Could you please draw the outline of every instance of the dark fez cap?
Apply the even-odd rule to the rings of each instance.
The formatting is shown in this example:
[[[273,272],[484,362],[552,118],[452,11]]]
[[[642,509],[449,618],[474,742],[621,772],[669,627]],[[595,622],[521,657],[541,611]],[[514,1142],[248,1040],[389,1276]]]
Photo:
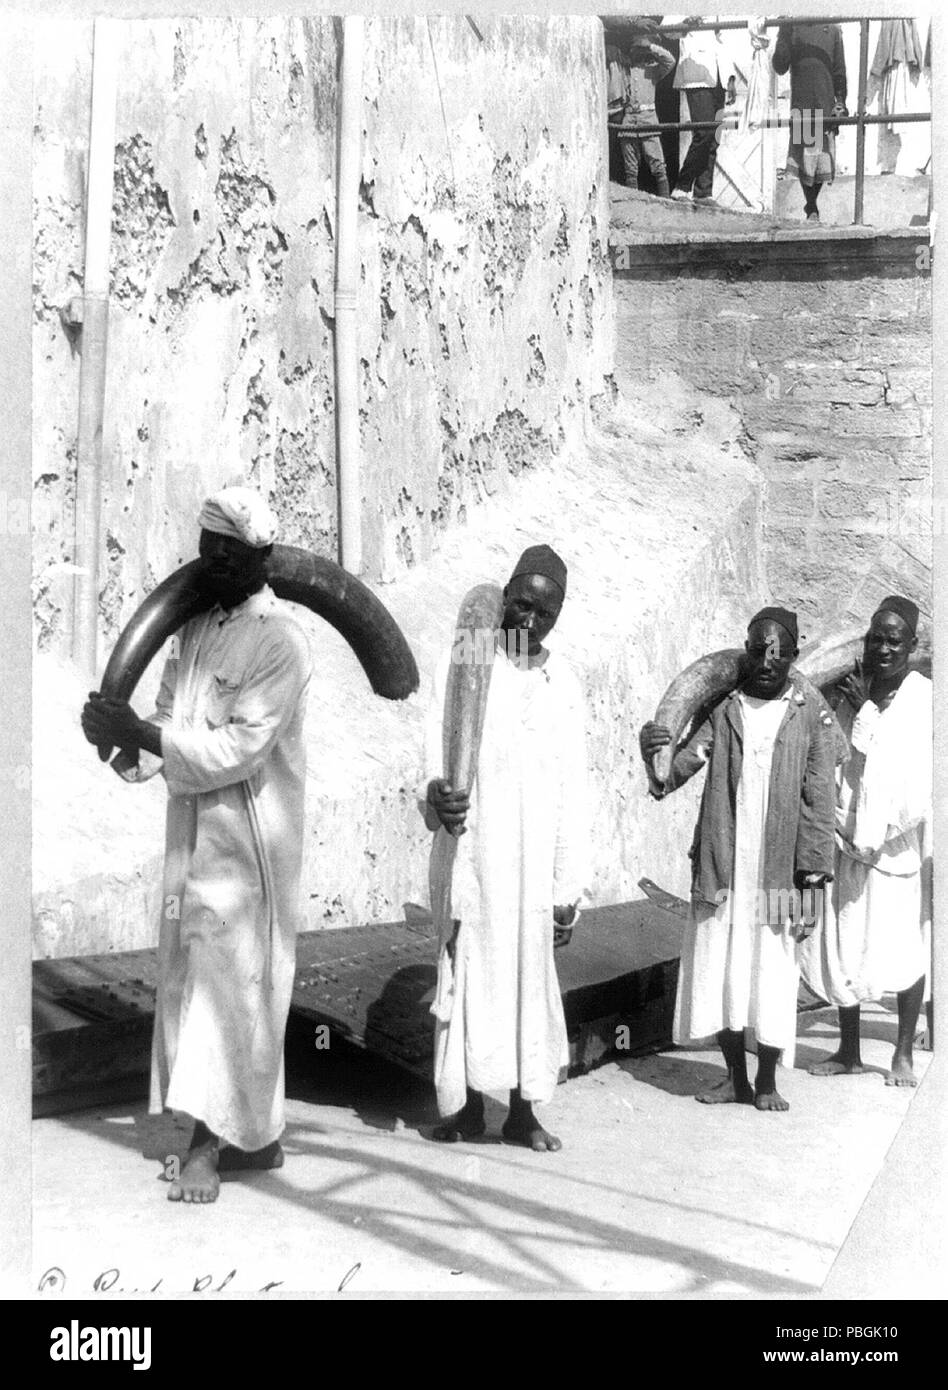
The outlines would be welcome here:
[[[794,612],[778,606],[769,606],[763,608],[755,614],[748,624],[748,629],[755,624],[762,621],[773,621],[783,627],[793,640],[794,646],[798,646],[798,632],[797,617]]]
[[[916,635],[919,616],[919,610],[917,605],[907,598],[893,595],[885,598],[878,605],[873,617],[883,612],[888,612],[897,615],[908,627],[913,637]]]
[[[511,579],[525,575],[541,575],[555,582],[561,589],[565,597],[567,569],[565,564],[552,548],[545,544],[528,547],[522,554],[511,575]]]

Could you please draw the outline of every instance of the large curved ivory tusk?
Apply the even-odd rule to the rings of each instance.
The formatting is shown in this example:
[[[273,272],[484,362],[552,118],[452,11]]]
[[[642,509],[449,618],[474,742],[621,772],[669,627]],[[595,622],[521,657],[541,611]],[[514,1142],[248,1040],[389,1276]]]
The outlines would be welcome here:
[[[459,610],[453,653],[466,659],[452,659],[447,677],[443,723],[443,740],[444,776],[456,790],[470,790],[477,762],[495,650],[494,640],[503,616],[503,595],[499,586],[487,583],[473,587],[465,597]]]
[[[668,727],[672,735],[672,741],[657,752],[648,770],[649,786],[654,795],[662,797],[683,734],[701,712],[705,712],[739,684],[744,672],[745,651],[736,648],[721,650],[702,657],[683,670],[669,685],[654,716],[654,722]],[[849,628],[808,645],[797,658],[794,668],[811,686],[825,692],[853,670],[856,660],[862,658],[865,629]],[[928,676],[931,672],[931,646],[927,637],[920,640],[910,665]]]
[[[480,584],[469,591],[460,607],[446,685],[443,718],[443,776],[454,789],[470,792],[475,774],[495,653],[494,639],[502,620],[504,604],[502,591],[496,584]],[[457,837],[442,827],[434,835],[429,865],[429,886],[432,915],[440,930],[440,948],[445,946],[453,931],[451,894]]]
[[[798,670],[815,685],[823,689],[833,686],[853,670],[856,661],[863,658],[866,628],[851,628],[810,644],[802,650],[795,664]],[[932,658],[930,639],[926,636],[919,639],[919,644],[910,661],[911,668],[919,670],[930,677]]]
[[[389,611],[367,586],[331,560],[290,545],[274,545],[268,564],[268,581],[277,597],[299,603],[326,620],[344,637],[360,662],[375,693],[389,699],[403,699],[419,687],[417,665],[403,633]],[[190,619],[210,607],[211,599],[197,587],[201,561],[195,560],[181,567],[156,587],[147,597],[124,628],[108,661],[101,685],[103,695],[127,702],[147,666],[167,639]],[[99,756],[105,761],[112,749],[99,747]]]
[[[654,723],[665,725],[671,732],[671,742],[656,753],[648,770],[650,788],[656,796],[661,796],[671,772],[672,762],[682,735],[700,711],[725,695],[739,683],[743,672],[745,653],[741,648],[720,650],[703,656],[684,669],[669,685],[659,704],[654,717]]]

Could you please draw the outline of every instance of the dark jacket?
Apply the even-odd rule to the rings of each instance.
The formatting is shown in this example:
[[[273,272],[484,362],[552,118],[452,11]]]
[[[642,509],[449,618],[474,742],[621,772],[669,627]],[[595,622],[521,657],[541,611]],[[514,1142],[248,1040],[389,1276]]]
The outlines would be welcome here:
[[[830,115],[836,102],[845,104],[847,93],[847,82],[842,32],[838,25],[814,23],[781,24],[773,54],[773,68],[776,73],[783,74],[789,70],[791,79],[791,109],[803,112],[821,111],[824,116]]]
[[[623,111],[640,112],[644,110],[654,114],[656,84],[674,68],[675,60],[665,48],[653,43],[649,45],[652,61],[646,61],[646,47],[638,44],[632,51],[633,56],[641,61],[633,62],[628,52],[610,44],[606,44],[607,84],[609,108],[611,116],[621,115]]]
[[[822,873],[832,878],[834,866],[835,768],[838,752],[836,717],[820,696],[791,670],[791,694],[774,745],[764,837],[763,872],[761,885],[777,912],[777,893],[792,889],[796,872]],[[723,699],[686,746],[675,757],[666,791],[675,790],[707,763],[708,770],[690,856],[693,864],[692,894],[697,900],[717,905],[731,885],[734,864],[736,800],[743,758],[743,722],[737,690]]]

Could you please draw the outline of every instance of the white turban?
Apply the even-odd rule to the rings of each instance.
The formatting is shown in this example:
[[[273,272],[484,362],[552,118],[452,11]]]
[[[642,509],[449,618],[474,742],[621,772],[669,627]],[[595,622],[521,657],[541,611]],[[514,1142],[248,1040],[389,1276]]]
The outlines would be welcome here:
[[[198,517],[198,525],[209,532],[233,537],[254,548],[269,546],[277,537],[279,526],[276,516],[263,496],[252,488],[234,486],[225,488],[206,499]]]

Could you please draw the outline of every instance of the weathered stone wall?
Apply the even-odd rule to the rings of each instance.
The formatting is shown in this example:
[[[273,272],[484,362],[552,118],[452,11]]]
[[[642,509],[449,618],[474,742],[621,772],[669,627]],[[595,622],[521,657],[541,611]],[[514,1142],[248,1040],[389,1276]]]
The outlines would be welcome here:
[[[664,247],[624,245],[616,286],[620,356],[638,361],[647,377],[673,371],[706,394],[729,401],[741,415],[747,446],[765,479],[765,550],[771,596],[797,609],[813,636],[839,615],[863,618],[876,600],[894,589],[906,589],[931,615],[932,440],[931,284],[927,235],[860,236],[809,239],[786,234],[750,241],[668,240]]]
[[[281,518],[284,539],[332,556],[337,545],[332,342],[337,29],[331,19],[129,21],[121,26],[102,516],[101,656],[146,591],[194,550],[196,509],[209,489],[239,478],[268,492]],[[607,185],[603,175],[601,37],[596,19],[485,20],[479,38],[464,18],[367,20],[359,296],[365,564],[368,577],[390,577],[429,553],[436,536],[521,471],[578,446],[590,398],[601,391],[610,360]],[[34,479],[36,637],[39,650],[64,653],[72,551],[80,337],[61,321],[66,305],[81,291],[83,192],[91,76],[91,25],[55,20],[36,41]]]
[[[509,17],[478,19],[478,34],[464,17],[378,19],[368,24],[365,72],[366,126],[362,191],[362,376],[364,543],[371,573],[387,577],[428,555],[438,535],[504,486],[505,480],[578,446],[590,397],[600,393],[611,361],[608,184],[604,161],[602,37],[598,19]]]
[[[81,292],[84,181],[88,142],[92,25],[63,21],[38,27],[38,47],[45,60],[34,72],[33,207],[33,493],[32,497],[34,632],[40,649],[68,643],[63,612],[69,608],[71,579],[67,567],[73,559],[75,539],[76,447],[78,412],[79,359],[75,334],[66,332],[61,317],[72,298]]]
[[[240,477],[271,492],[289,539],[331,551],[335,528],[331,314],[336,52],[331,19],[132,21],[120,26],[107,391],[105,406],[100,616],[103,652],[148,588],[194,551],[196,509],[209,488]],[[79,355],[59,313],[81,288],[83,189],[91,64],[90,25],[55,21],[35,47],[35,195],[37,214],[34,493],[37,642],[41,650],[63,650],[67,586],[56,565],[71,556]]]

